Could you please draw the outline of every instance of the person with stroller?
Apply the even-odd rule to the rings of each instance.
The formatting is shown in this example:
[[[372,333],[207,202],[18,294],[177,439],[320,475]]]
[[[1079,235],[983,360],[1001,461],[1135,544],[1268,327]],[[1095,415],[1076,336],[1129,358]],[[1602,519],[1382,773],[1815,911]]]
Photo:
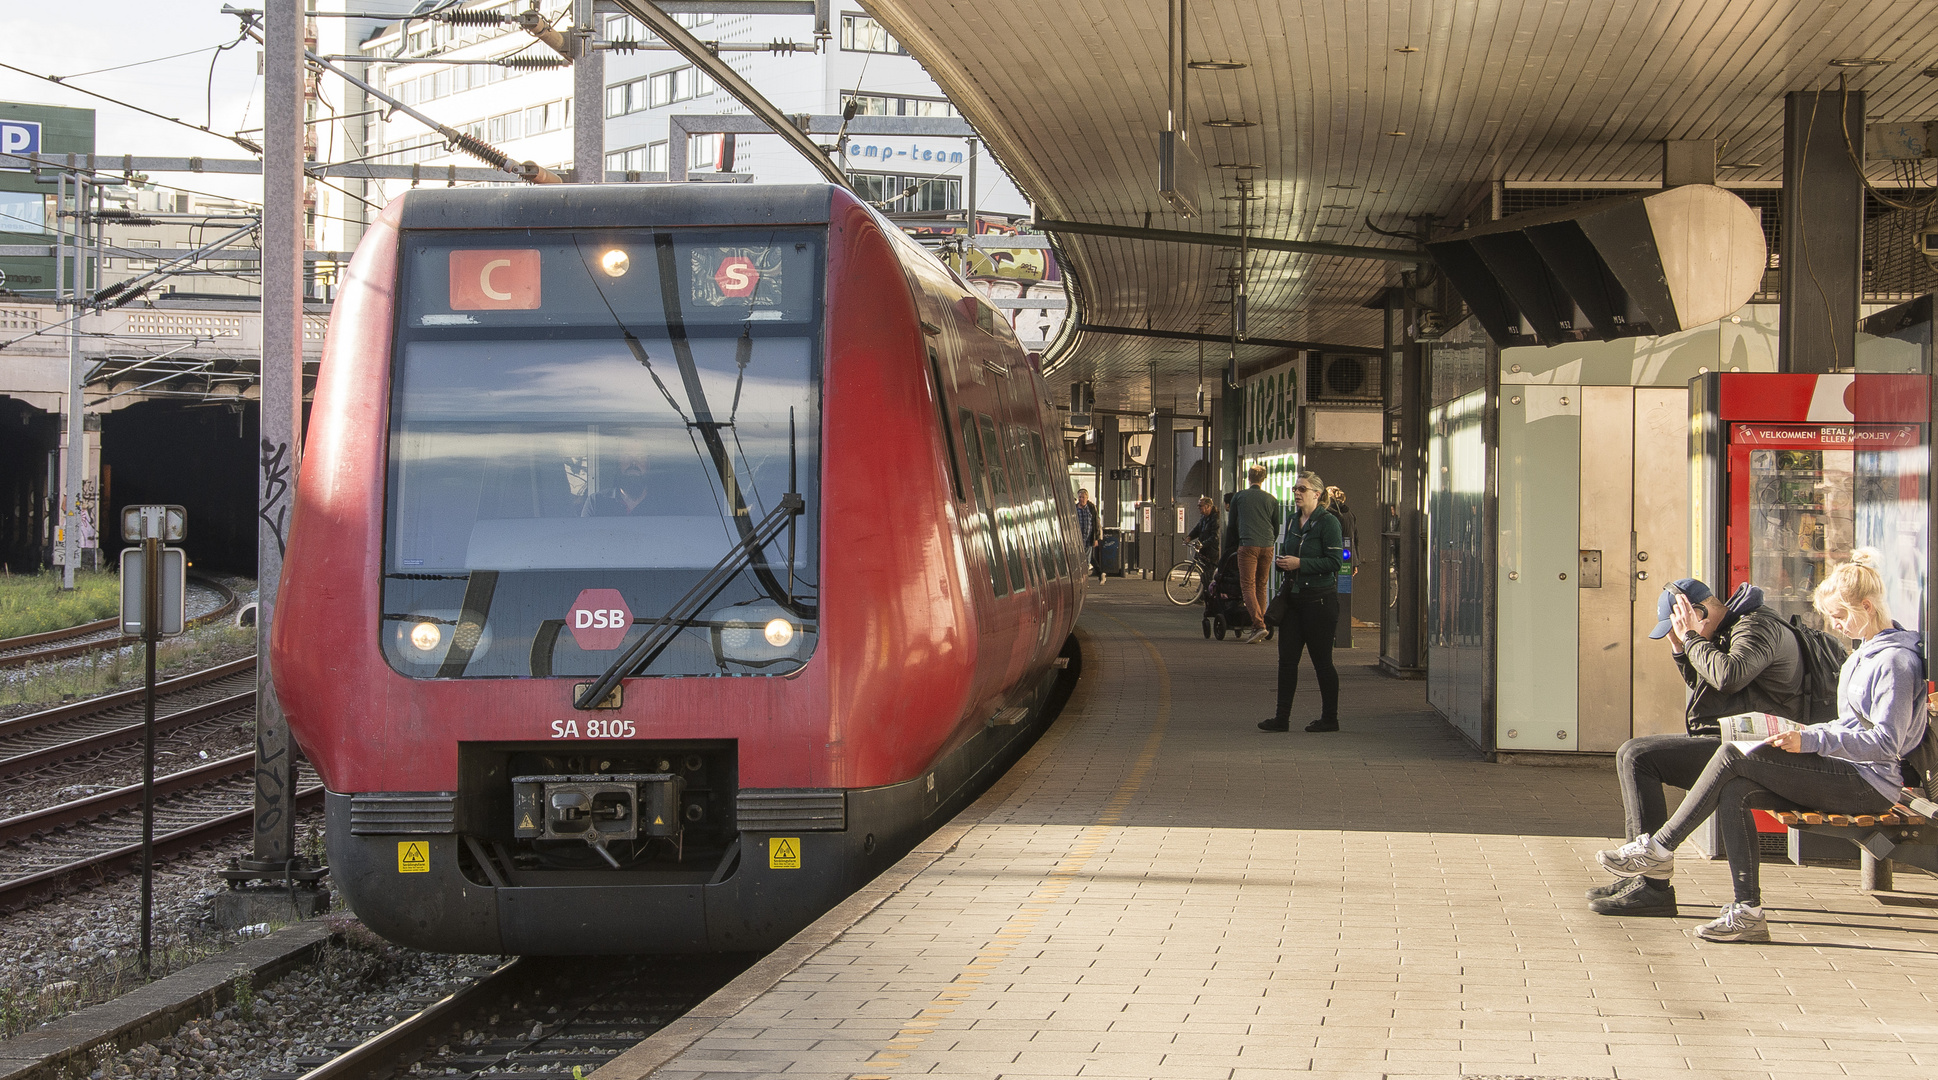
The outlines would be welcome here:
[[[1339,522],[1323,505],[1325,485],[1315,473],[1304,472],[1292,488],[1295,508],[1285,523],[1274,563],[1284,574],[1279,596],[1287,601],[1286,613],[1279,629],[1277,696],[1275,714],[1258,724],[1259,730],[1277,732],[1289,731],[1289,718],[1297,684],[1301,651],[1309,651],[1321,691],[1321,716],[1304,728],[1308,732],[1338,731],[1339,678],[1331,656],[1340,609],[1337,576],[1344,564],[1342,534]]]
[[[1653,877],[1666,884],[1674,868],[1674,849],[1711,815],[1716,815],[1731,871],[1734,896],[1718,918],[1695,929],[1698,936],[1712,942],[1768,942],[1769,933],[1760,890],[1758,840],[1751,809],[1817,810],[1857,815],[1883,813],[1897,801],[1903,781],[1901,762],[1925,737],[1925,673],[1919,634],[1904,630],[1890,618],[1876,551],[1862,548],[1830,572],[1814,591],[1815,606],[1836,633],[1861,643],[1840,669],[1838,720],[1784,732],[1757,742],[1722,742],[1674,815],[1659,829],[1595,856],[1603,867],[1619,877]]]

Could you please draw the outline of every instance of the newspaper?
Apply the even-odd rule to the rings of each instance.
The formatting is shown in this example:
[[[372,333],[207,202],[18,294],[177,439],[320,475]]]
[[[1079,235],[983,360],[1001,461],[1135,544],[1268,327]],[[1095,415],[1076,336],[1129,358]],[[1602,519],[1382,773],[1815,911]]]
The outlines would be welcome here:
[[[1720,718],[1719,723],[1721,738],[1726,741],[1736,742],[1746,752],[1759,745],[1770,736],[1791,731],[1799,731],[1808,726],[1777,715],[1763,712],[1749,712]]]

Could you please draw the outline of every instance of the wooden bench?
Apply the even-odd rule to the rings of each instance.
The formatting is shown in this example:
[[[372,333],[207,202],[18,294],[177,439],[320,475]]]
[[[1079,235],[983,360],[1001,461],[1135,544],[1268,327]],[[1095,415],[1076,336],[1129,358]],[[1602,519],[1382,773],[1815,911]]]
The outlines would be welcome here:
[[[1890,891],[1893,886],[1893,862],[1901,862],[1938,874],[1938,824],[1930,817],[1899,808],[1873,815],[1852,815],[1807,811],[1767,811],[1779,822],[1792,829],[1815,834],[1834,836],[1851,841],[1859,850],[1860,887],[1866,891]]]

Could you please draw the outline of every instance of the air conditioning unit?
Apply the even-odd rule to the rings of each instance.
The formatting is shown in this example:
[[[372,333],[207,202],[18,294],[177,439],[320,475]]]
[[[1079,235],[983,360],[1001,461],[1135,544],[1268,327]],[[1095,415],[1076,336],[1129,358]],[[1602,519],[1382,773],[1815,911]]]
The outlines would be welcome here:
[[[1381,357],[1367,355],[1308,352],[1306,364],[1306,377],[1302,386],[1304,401],[1309,404],[1378,402],[1382,400]]]

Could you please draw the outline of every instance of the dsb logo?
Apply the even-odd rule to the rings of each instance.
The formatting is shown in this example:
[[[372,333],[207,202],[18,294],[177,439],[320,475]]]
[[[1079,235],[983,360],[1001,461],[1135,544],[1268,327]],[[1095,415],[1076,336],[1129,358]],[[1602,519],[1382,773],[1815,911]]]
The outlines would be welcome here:
[[[573,629],[605,628],[629,625],[630,621],[624,609],[575,609],[573,613],[574,618]]]
[[[580,650],[601,651],[615,649],[621,645],[632,625],[633,616],[622,594],[616,588],[584,589],[569,609],[566,624]]]

